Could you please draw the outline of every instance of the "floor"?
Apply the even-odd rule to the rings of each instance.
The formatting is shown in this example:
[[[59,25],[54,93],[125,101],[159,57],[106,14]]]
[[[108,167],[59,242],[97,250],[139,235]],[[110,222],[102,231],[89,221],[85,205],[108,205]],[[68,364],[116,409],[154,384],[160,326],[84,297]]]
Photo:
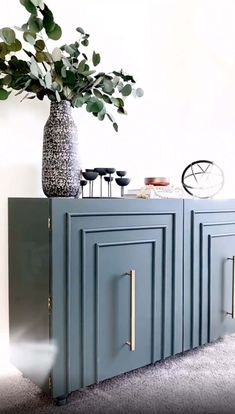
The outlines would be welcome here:
[[[212,344],[207,345],[155,364],[112,379],[71,394],[65,407],[56,407],[48,397],[42,394],[38,388],[27,379],[22,376],[15,368],[7,366],[0,374],[0,413],[11,414],[77,413],[95,414],[150,413],[211,414],[235,414],[235,335],[231,335]]]

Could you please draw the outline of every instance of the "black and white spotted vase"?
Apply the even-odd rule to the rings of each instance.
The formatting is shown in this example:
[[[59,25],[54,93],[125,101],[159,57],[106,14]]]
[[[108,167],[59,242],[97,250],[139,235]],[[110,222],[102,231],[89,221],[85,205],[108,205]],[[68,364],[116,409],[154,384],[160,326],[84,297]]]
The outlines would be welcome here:
[[[76,197],[79,192],[80,182],[79,178],[80,166],[78,152],[78,139],[77,128],[72,117],[71,106],[68,101],[62,101],[58,103],[51,103],[50,114],[44,128],[43,152],[42,167],[42,185],[44,194],[48,197]]]

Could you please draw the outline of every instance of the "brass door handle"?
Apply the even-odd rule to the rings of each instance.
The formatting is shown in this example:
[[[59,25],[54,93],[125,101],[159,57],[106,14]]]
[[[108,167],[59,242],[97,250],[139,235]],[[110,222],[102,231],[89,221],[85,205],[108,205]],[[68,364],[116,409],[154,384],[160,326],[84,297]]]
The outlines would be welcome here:
[[[228,315],[229,313],[232,317],[232,319],[235,319],[235,256],[231,257],[233,258],[228,258],[228,260],[232,260],[233,264],[232,269],[232,312],[227,312]]]
[[[130,348],[130,351],[135,351],[135,270],[130,270],[130,272],[125,274],[129,276],[130,276],[130,341],[126,342],[127,346],[128,344]]]

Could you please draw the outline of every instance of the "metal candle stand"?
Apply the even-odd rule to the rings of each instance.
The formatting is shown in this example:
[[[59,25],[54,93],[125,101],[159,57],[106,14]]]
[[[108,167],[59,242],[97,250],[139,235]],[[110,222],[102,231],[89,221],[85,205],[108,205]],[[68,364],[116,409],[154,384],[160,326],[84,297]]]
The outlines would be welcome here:
[[[84,179],[80,179],[80,183],[82,191],[81,192],[82,198],[84,198],[84,188],[88,181],[89,184],[89,198],[92,198],[94,195],[94,181],[99,175],[100,179],[100,197],[103,198],[103,187],[102,189],[103,176],[108,185],[108,198],[112,198],[112,183],[115,178],[111,175],[115,173],[119,176],[115,179],[116,184],[121,187],[121,197],[124,197],[124,187],[130,183],[130,178],[124,176],[128,173],[123,170],[116,171],[116,168],[103,168],[99,167],[92,169],[87,169],[82,172],[81,170],[81,175]]]

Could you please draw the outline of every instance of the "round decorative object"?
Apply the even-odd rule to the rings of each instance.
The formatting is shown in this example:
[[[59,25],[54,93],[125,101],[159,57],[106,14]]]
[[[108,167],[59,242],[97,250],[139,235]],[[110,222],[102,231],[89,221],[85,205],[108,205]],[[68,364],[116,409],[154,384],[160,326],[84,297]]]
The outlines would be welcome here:
[[[144,180],[144,184],[146,185],[163,186],[168,186],[170,183],[170,179],[167,177],[146,177]]]
[[[200,198],[210,198],[217,194],[222,188],[224,183],[224,175],[222,169],[212,161],[204,160],[198,160],[200,161],[195,161],[188,165],[184,170],[182,174],[181,181],[184,188],[189,194],[195,197]]]
[[[80,182],[79,178],[80,166],[78,152],[78,145],[77,128],[72,117],[71,110],[71,104],[67,101],[62,101],[59,103],[51,103],[50,114],[44,128],[43,150],[42,169],[42,185],[44,193],[48,197],[76,197],[79,192]]]

